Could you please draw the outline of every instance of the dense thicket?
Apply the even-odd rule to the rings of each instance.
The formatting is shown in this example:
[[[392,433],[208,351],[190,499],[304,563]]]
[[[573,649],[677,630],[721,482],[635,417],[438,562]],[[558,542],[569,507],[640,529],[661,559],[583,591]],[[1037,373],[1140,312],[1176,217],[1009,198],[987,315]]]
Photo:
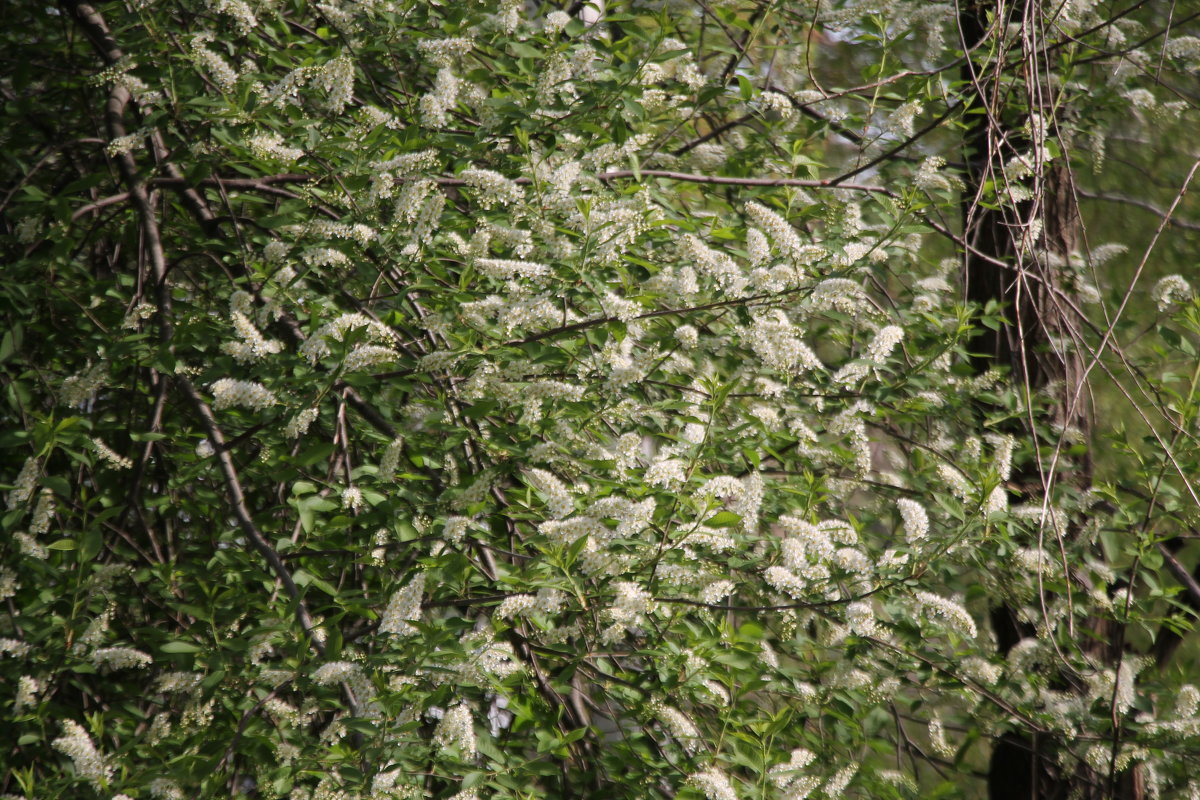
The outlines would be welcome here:
[[[8,8],[3,83],[0,479],[6,488],[0,548],[0,792],[23,797],[551,798],[1060,797],[1194,797],[1200,702],[1188,637],[1200,606],[1195,553],[1200,306],[1187,279],[1198,214],[1184,196],[1197,168],[1185,134],[1196,125],[1199,10],[1190,3],[761,1],[582,3],[246,0],[85,3]]]

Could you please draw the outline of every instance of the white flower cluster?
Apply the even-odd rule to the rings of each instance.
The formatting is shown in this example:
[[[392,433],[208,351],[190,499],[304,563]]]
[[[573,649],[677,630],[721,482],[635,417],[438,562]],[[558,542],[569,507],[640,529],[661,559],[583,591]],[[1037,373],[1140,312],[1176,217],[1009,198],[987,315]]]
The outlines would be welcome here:
[[[425,573],[419,573],[403,588],[394,593],[381,620],[378,633],[405,636],[417,633],[418,629],[409,623],[413,620],[419,620],[421,616],[421,601],[424,593],[425,581]]]
[[[279,353],[283,347],[278,341],[265,338],[245,314],[235,310],[231,315],[231,321],[239,340],[223,343],[221,349],[240,363],[248,363],[260,361],[270,355]]]
[[[969,678],[985,686],[992,686],[999,682],[1002,676],[1002,668],[979,657],[971,657],[964,660],[961,667],[962,673]]]
[[[33,457],[29,457],[25,461],[14,483],[14,488],[7,494],[7,504],[9,508],[14,508],[27,502],[31,496],[36,483],[40,466],[39,460]]]
[[[867,348],[866,358],[876,364],[883,364],[897,344],[903,339],[904,334],[903,329],[897,326],[886,326],[879,331]]]
[[[152,663],[152,658],[148,654],[132,648],[122,647],[98,648],[91,655],[92,664],[98,668],[105,667],[115,670],[133,668],[142,668],[148,666]]]
[[[378,232],[372,227],[362,223],[350,224],[324,219],[313,219],[302,225],[289,226],[289,230],[294,230],[298,233],[319,239],[339,239],[353,241],[361,246],[365,247],[378,238]]]
[[[303,262],[313,268],[322,267],[336,268],[348,266],[350,261],[347,255],[339,250],[332,248],[317,247],[306,249],[302,255]]]
[[[736,586],[733,581],[725,579],[721,579],[711,582],[701,590],[700,597],[701,602],[711,605],[716,605],[734,593]]]
[[[0,601],[9,599],[15,595],[20,586],[16,573],[9,569],[0,567]]]
[[[910,545],[924,541],[928,536],[929,530],[929,519],[924,507],[915,501],[907,498],[901,498],[895,501],[901,515],[906,539]]]
[[[914,185],[920,190],[928,192],[942,190],[949,191],[952,187],[951,181],[939,171],[945,164],[945,159],[939,156],[929,156],[922,163],[913,178]]]
[[[111,605],[90,621],[83,633],[76,637],[73,649],[76,653],[81,653],[103,641],[108,632],[110,623],[114,614],[114,608]]]
[[[948,759],[953,757],[956,751],[954,747],[947,742],[945,729],[941,719],[935,715],[929,722],[928,729],[931,747],[934,752],[940,756]]]
[[[996,471],[1002,481],[1007,481],[1011,478],[1012,463],[1016,442],[1015,438],[1009,435],[986,434],[985,439],[994,448],[994,460]]]
[[[770,314],[757,317],[744,334],[750,347],[766,366],[788,374],[799,374],[805,371],[823,369],[822,363],[802,339],[800,329],[790,321],[784,311],[778,310]]]
[[[19,551],[24,555],[34,559],[43,560],[47,559],[49,555],[49,550],[26,532],[14,532],[13,537],[17,542]]]
[[[755,105],[765,114],[773,114],[784,120],[790,119],[795,113],[795,109],[787,96],[776,91],[764,91],[756,98]]]
[[[89,442],[93,450],[101,460],[106,462],[112,467],[116,469],[130,469],[133,465],[132,461],[128,458],[119,455],[100,439],[95,437],[90,437]]]
[[[37,695],[41,693],[42,687],[38,681],[30,676],[22,676],[19,680],[13,708],[14,713],[19,714],[25,710],[31,708],[37,704]]]
[[[243,0],[208,0],[209,9],[216,13],[231,16],[241,35],[248,35],[258,24],[255,14],[249,5]]]
[[[364,497],[360,488],[353,486],[346,486],[341,493],[341,499],[342,507],[353,512],[356,512],[361,509],[364,503]]]
[[[263,702],[263,711],[277,724],[286,723],[292,725],[299,725],[302,720],[301,712],[289,703],[277,697],[271,697]]]
[[[1151,293],[1151,297],[1155,301],[1160,312],[1165,312],[1171,309],[1174,305],[1190,300],[1193,296],[1192,286],[1181,276],[1177,274],[1172,274],[1164,277],[1157,282]]]
[[[920,612],[926,615],[939,618],[949,627],[970,638],[974,638],[977,634],[976,623],[967,610],[960,604],[929,592],[919,591],[915,596]]]
[[[406,187],[418,183],[423,183],[421,198],[427,190],[434,188],[432,182],[411,180],[412,177],[424,171],[436,169],[439,162],[438,151],[430,149],[421,151],[401,154],[386,161],[378,161],[370,164],[372,179],[371,197],[376,199],[391,197],[397,181],[406,181]],[[410,210],[417,204],[410,199],[404,206]]]
[[[746,237],[746,249],[749,262],[753,266],[758,266],[767,263],[771,257],[771,245],[767,237],[760,229],[753,227],[748,227]]]
[[[612,264],[623,256],[646,228],[652,211],[643,205],[644,199],[636,198],[631,201],[594,201],[586,218],[581,214],[572,217],[568,223],[581,232],[594,237],[599,243],[593,252],[601,264]],[[634,142],[632,138],[626,143],[627,147]]]
[[[157,691],[166,694],[191,692],[198,686],[204,678],[204,674],[189,672],[174,671],[161,674],[158,678],[156,686]]]
[[[191,57],[198,66],[206,70],[213,81],[222,91],[230,91],[235,87],[239,77],[237,72],[220,56],[205,47],[214,37],[212,33],[203,33],[193,37],[191,41]]]
[[[494,171],[476,168],[471,168],[463,171],[459,176],[468,186],[478,192],[477,201],[480,206],[485,209],[490,209],[498,205],[505,206],[520,202],[524,196],[521,187],[513,181]]]
[[[515,594],[507,597],[498,605],[493,613],[494,617],[502,619],[511,619],[515,617],[522,616],[536,606],[536,597],[531,594]]]
[[[846,278],[829,278],[816,285],[804,304],[805,311],[810,314],[826,311],[835,311],[856,318],[869,318],[878,313],[867,294],[859,283]]]
[[[404,439],[398,438],[388,444],[380,460],[378,476],[381,481],[390,482],[394,479],[399,460],[402,453]]]
[[[824,253],[823,249],[805,245],[796,231],[781,215],[755,202],[746,203],[745,211],[755,226],[765,232],[781,255],[799,265],[805,265]]]
[[[490,295],[482,300],[465,303],[461,306],[463,317],[473,326],[485,329],[493,318],[506,335],[520,328],[534,330],[558,324],[562,319],[562,308],[546,295],[528,294],[515,289],[515,284],[509,284],[510,291],[506,296]],[[575,319],[568,314],[568,323]]]
[[[54,494],[49,488],[41,490],[30,524],[29,531],[31,535],[40,535],[46,533],[49,529],[55,507]]]
[[[115,770],[96,749],[90,737],[81,725],[71,720],[62,721],[63,735],[52,742],[53,747],[68,756],[72,761],[77,775],[90,781],[97,791],[104,791]]]
[[[184,800],[185,795],[182,789],[176,782],[166,778],[155,778],[149,783],[148,790],[152,798],[156,800]]]
[[[698,751],[702,741],[700,732],[689,718],[678,710],[669,706],[661,705],[655,709],[655,714],[665,729],[688,754],[693,755]]]
[[[517,260],[482,258],[475,261],[475,265],[480,273],[488,277],[498,280],[510,280],[518,277],[522,278],[531,279],[546,277],[550,274],[550,269],[546,264]]]
[[[22,658],[29,654],[31,648],[29,644],[12,638],[0,638],[0,656],[6,655],[10,655],[16,658]]]
[[[302,149],[285,146],[282,135],[274,132],[255,135],[247,141],[247,145],[255,157],[267,161],[276,160],[293,163],[304,157],[305,153]]]
[[[139,149],[144,146],[145,138],[145,133],[135,132],[119,137],[115,138],[109,141],[105,149],[108,155],[114,157],[131,153],[136,149]]]
[[[352,99],[354,76],[354,63],[349,57],[342,55],[318,67],[311,68],[311,79],[316,86],[326,92],[325,106],[333,115],[341,114],[345,107]]]
[[[392,348],[380,345],[359,344],[347,355],[343,363],[344,369],[348,372],[363,371],[394,362],[400,358],[400,353]]]
[[[554,10],[547,14],[543,22],[543,30],[546,35],[552,37],[558,35],[570,23],[571,19],[570,15],[561,10]]]
[[[460,545],[465,538],[470,522],[468,518],[461,516],[449,516],[443,530],[443,535],[446,541],[452,545]]]
[[[968,501],[973,491],[971,484],[959,469],[945,462],[937,464],[937,471],[940,478],[946,486],[959,500]]]
[[[835,800],[840,796],[859,769],[857,764],[850,764],[840,770],[831,778],[826,783],[822,790],[826,797],[830,800]]]
[[[643,615],[649,613],[654,607],[652,595],[634,582],[623,581],[615,584],[616,592],[613,603],[606,611],[606,616],[612,624],[612,628],[607,632],[607,638],[613,640],[627,629],[634,628],[642,621]]]
[[[893,111],[889,116],[886,127],[890,133],[905,138],[912,136],[914,131],[914,121],[923,109],[922,104],[916,101],[911,101],[903,104]]]
[[[861,601],[846,605],[846,624],[849,631],[857,636],[868,637],[874,636],[878,631],[878,623],[873,608],[869,602]]]
[[[426,39],[420,40],[417,44],[417,49],[430,64],[436,67],[450,67],[460,60],[474,48],[475,44],[473,39],[466,37],[450,37],[452,38]]]
[[[694,91],[703,88],[707,82],[703,74],[697,65],[691,52],[682,52],[681,54],[667,59],[652,60],[643,65],[639,78],[642,84],[649,85],[672,79],[678,81]],[[688,51],[689,49],[683,42],[674,38],[668,38],[663,40],[659,47],[660,52]],[[583,15],[584,21],[590,24],[599,18],[589,20],[587,12],[591,10],[585,8]],[[597,3],[592,4],[603,10],[603,3]]]
[[[698,274],[711,278],[724,296],[734,298],[742,296],[749,281],[742,270],[734,260],[726,254],[711,248],[695,235],[687,234],[681,239],[678,249],[679,262],[693,266]]]
[[[804,748],[797,748],[791,751],[789,760],[771,767],[768,773],[770,780],[780,791],[784,800],[803,800],[820,785],[820,779],[816,776],[804,774],[804,770],[815,760],[815,754]]]
[[[642,314],[645,309],[638,302],[624,299],[613,292],[609,291],[600,297],[600,304],[605,316],[625,322],[629,322]]]
[[[59,399],[62,404],[71,407],[79,406],[93,396],[106,382],[107,364],[102,361],[92,365],[85,371],[64,380],[60,389]]]
[[[210,386],[213,396],[213,410],[222,410],[233,407],[244,407],[260,411],[275,405],[278,401],[275,395],[260,384],[256,382],[224,378],[215,382]]]
[[[554,475],[544,470],[538,469],[531,469],[528,474],[531,484],[544,496],[548,513],[554,518],[559,519],[568,516],[574,511],[574,500],[566,486]]]
[[[331,686],[338,683],[343,683],[359,701],[366,702],[371,693],[371,684],[360,665],[352,662],[344,661],[325,662],[310,675],[315,683],[322,686]]]
[[[704,794],[706,800],[737,800],[737,794],[727,776],[717,768],[709,768],[689,775],[688,782]]]
[[[303,410],[287,423],[284,429],[284,434],[286,438],[295,439],[305,434],[313,422],[317,419],[319,411],[316,407]]]
[[[321,358],[331,355],[329,341],[341,341],[349,330],[365,328],[371,339],[388,343],[394,342],[394,336],[389,328],[381,323],[361,313],[349,313],[342,315],[323,325],[300,346],[300,353],[315,365]]]
[[[419,101],[423,124],[428,127],[437,128],[447,127],[449,120],[449,113],[457,104],[462,82],[449,67],[444,67],[437,72],[431,92],[422,96]]]
[[[446,712],[435,729],[434,740],[444,753],[450,748],[456,748],[463,759],[469,761],[475,758],[477,751],[476,738],[473,725],[473,718],[469,707],[463,702]]]

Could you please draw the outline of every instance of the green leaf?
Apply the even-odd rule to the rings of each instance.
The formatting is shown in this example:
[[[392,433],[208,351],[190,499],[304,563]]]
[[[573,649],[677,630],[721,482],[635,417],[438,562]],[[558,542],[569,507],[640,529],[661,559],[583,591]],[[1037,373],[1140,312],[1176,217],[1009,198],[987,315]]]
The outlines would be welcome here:
[[[753,86],[747,77],[738,74],[737,79],[741,99],[745,102],[749,102],[754,97],[755,91]]]
[[[742,522],[742,517],[730,511],[721,511],[703,522],[706,527],[719,528],[726,528],[736,526]]]

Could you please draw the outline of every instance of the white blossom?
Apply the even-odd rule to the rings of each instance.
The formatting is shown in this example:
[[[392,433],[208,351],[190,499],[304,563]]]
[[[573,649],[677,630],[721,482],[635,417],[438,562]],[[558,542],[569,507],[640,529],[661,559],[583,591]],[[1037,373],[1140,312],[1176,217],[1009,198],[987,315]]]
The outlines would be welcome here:
[[[970,638],[974,638],[977,634],[975,621],[962,605],[929,592],[919,591],[915,595],[919,608],[924,614],[941,619],[947,626]]]
[[[91,655],[91,662],[98,667],[107,667],[114,670],[133,668],[142,668],[148,666],[152,663],[152,659],[148,654],[132,648],[122,647],[98,648]]]
[[[477,192],[477,201],[482,208],[489,209],[498,205],[505,206],[520,202],[523,197],[523,192],[520,186],[497,172],[484,169],[472,168],[463,171],[459,176],[466,184]]]
[[[282,135],[276,132],[255,135],[248,140],[247,145],[256,158],[264,160],[277,160],[291,163],[299,160],[305,156],[304,150],[286,146],[283,139]]]
[[[37,680],[30,676],[22,676],[19,680],[13,708],[14,713],[20,714],[27,709],[36,705],[38,696],[43,688]]]
[[[548,512],[554,518],[560,518],[568,516],[574,511],[574,501],[566,486],[554,475],[544,470],[538,469],[531,469],[528,474],[531,484],[544,496]]]
[[[285,438],[294,439],[298,438],[306,433],[311,425],[318,417],[318,409],[314,407],[303,410],[289,421],[284,429]]]
[[[72,761],[77,775],[90,781],[97,791],[104,791],[113,775],[115,769],[96,748],[88,733],[77,723],[71,720],[65,720],[61,723],[63,735],[52,742],[53,747],[68,756]]]
[[[244,407],[260,411],[275,405],[278,401],[275,395],[259,383],[228,378],[223,378],[213,383],[210,388],[213,394],[213,409],[218,411],[233,407]]]
[[[448,710],[439,722],[434,734],[434,740],[445,753],[447,748],[456,748],[465,760],[474,760],[477,751],[476,738],[471,710],[464,702]]]
[[[41,490],[30,522],[29,533],[34,536],[46,533],[49,529],[55,509],[54,493],[49,488]]]
[[[1183,277],[1177,274],[1173,274],[1164,277],[1157,282],[1151,293],[1151,297],[1155,301],[1160,312],[1165,312],[1171,309],[1174,305],[1191,299],[1193,295],[1192,287]]]
[[[6,499],[9,509],[14,508],[27,502],[31,496],[36,483],[40,466],[39,460],[33,457],[29,457],[24,462],[14,482],[14,487],[8,494]]]
[[[929,520],[925,509],[916,501],[906,498],[900,498],[896,502],[902,518],[906,540],[911,544],[922,542],[928,537],[929,529]]]
[[[703,793],[707,800],[737,800],[738,796],[729,779],[724,773],[714,767],[691,774],[687,780]]]
[[[417,633],[418,629],[409,623],[415,620],[419,620],[421,616],[421,602],[423,597],[425,584],[425,573],[419,573],[403,588],[394,593],[383,615],[378,629],[380,634],[394,634],[400,636],[408,636]]]
[[[96,437],[92,437],[88,440],[93,450],[103,461],[108,463],[113,469],[131,469],[134,463],[128,458],[122,456],[115,452],[105,443],[100,439]]]

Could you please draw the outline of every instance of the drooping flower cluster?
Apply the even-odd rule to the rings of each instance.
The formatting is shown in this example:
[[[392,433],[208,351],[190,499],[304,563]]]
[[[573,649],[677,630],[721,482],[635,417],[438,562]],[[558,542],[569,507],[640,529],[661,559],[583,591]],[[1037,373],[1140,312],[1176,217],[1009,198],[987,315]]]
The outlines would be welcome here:
[[[223,378],[213,383],[210,388],[213,395],[213,409],[217,411],[235,407],[243,407],[259,411],[264,410],[278,403],[276,396],[259,383],[228,378]]]
[[[96,748],[91,738],[82,726],[72,720],[65,720],[61,723],[63,735],[53,741],[53,746],[72,760],[77,775],[89,781],[97,791],[104,791],[112,778],[115,768]]]
[[[412,620],[418,620],[421,615],[421,604],[425,583],[425,573],[419,573],[404,587],[394,593],[380,622],[379,632],[405,636],[417,633],[417,628],[410,624]]]
[[[463,759],[469,761],[475,758],[477,750],[476,739],[471,711],[465,703],[460,703],[446,712],[440,721],[434,733],[434,740],[444,751],[449,748],[455,748]]]

